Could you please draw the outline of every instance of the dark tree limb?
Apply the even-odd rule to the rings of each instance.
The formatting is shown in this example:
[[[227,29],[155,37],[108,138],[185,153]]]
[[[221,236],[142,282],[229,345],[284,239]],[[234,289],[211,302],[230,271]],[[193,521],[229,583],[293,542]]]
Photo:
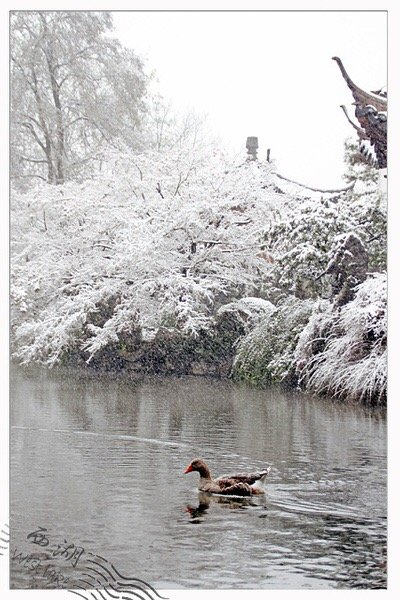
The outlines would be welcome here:
[[[339,106],[341,107],[348,121],[353,127],[357,132],[360,138],[363,139],[368,139],[363,129],[361,128],[352,121],[349,116],[345,106],[343,105]]]
[[[324,193],[339,193],[348,191],[354,188],[355,182],[353,182],[348,186],[344,188],[336,189],[326,189],[314,188],[298,182],[290,179],[281,175],[277,173],[274,173],[274,175],[281,179],[300,186],[301,187],[303,187],[312,191]]]

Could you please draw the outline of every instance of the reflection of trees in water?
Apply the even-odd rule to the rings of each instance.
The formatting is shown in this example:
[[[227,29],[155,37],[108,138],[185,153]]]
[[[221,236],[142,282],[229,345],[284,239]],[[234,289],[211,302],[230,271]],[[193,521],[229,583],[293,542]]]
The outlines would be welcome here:
[[[377,465],[377,457],[382,457],[380,478],[385,476],[386,434],[386,419],[383,411],[373,411],[361,408],[337,404],[321,399],[272,388],[265,390],[252,390],[237,388],[233,394],[233,407],[240,446],[265,457],[276,466],[280,465],[281,474],[285,477],[300,477],[305,474],[317,480],[332,469],[343,467],[351,469],[363,468],[370,464]],[[254,435],[255,427],[258,435]]]
[[[136,427],[138,403],[133,401],[135,387],[125,382],[117,381],[105,378],[99,379],[93,379],[71,370],[58,368],[53,371],[47,369],[12,367],[12,374],[11,395],[13,399],[12,405],[16,415],[19,419],[23,418],[32,427],[53,427],[75,429],[89,431],[120,430],[126,432],[127,427]]]
[[[239,453],[276,465],[285,477],[313,474],[317,480],[326,466],[331,470],[345,466],[359,466],[366,469],[369,464],[376,464],[376,457],[385,455],[386,423],[382,412],[349,407],[273,388],[266,390],[254,390],[244,386],[236,386],[229,382],[191,378],[177,379],[155,379],[143,384],[132,384],[120,381],[80,379],[72,373],[54,373],[26,382],[24,409],[26,411],[26,397],[32,397],[31,423],[42,421],[37,409],[38,405],[57,421],[69,416],[79,429],[99,431],[108,430],[162,439],[189,440],[207,440],[207,446],[220,448],[222,442]]]
[[[200,558],[209,572],[215,573],[220,563],[230,572],[245,563],[247,571],[258,569],[256,577],[273,567],[319,579],[325,578],[329,587],[385,587],[385,573],[379,565],[384,561],[384,520],[364,521],[334,515],[335,510],[353,508],[348,514],[384,514],[386,421],[382,413],[339,405],[276,389],[256,390],[222,381],[199,379],[155,378],[138,385],[112,380],[91,380],[54,373],[28,378],[23,374],[14,379],[14,410],[16,423],[34,428],[62,429],[106,432],[108,436],[17,433],[13,447],[23,485],[46,475],[46,486],[35,491],[34,507],[47,506],[73,524],[76,515],[92,529],[100,522],[113,532],[118,524],[118,541],[126,542],[125,531],[135,531],[135,537],[147,548],[149,539],[161,538],[165,548],[174,539],[174,551],[163,554],[164,570],[175,569],[177,558],[186,564],[188,548],[195,554],[194,544],[206,546],[208,555]],[[195,450],[203,453],[215,474],[272,464],[274,468],[265,500],[266,508],[252,506],[249,499],[202,498],[183,515],[182,508],[197,483],[178,478]],[[120,439],[115,434],[186,443],[184,448]],[[153,502],[153,490],[145,487],[149,481],[164,495]],[[31,499],[31,492],[21,487],[20,492],[26,505]],[[154,554],[149,548],[150,564],[156,569]],[[187,526],[190,522],[205,524],[194,529]],[[308,514],[301,514],[301,504],[310,509]],[[85,502],[79,497],[84,483]],[[176,520],[176,510],[183,521]]]

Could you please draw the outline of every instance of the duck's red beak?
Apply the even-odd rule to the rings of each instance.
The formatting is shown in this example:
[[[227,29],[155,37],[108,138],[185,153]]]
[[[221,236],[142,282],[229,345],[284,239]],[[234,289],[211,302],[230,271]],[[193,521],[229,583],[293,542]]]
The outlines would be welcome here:
[[[192,465],[190,464],[186,469],[184,472],[184,474],[186,474],[193,471]]]

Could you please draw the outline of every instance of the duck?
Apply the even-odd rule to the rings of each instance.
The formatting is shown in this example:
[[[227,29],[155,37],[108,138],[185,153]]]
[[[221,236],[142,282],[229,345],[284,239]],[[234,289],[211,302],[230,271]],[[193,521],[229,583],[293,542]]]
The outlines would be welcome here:
[[[184,474],[197,471],[200,476],[199,485],[198,487],[199,491],[211,494],[219,494],[235,496],[248,496],[257,495],[265,493],[262,487],[265,481],[266,477],[270,471],[270,467],[264,470],[252,473],[242,473],[231,475],[224,475],[217,478],[213,479],[209,468],[205,461],[199,458],[195,458],[188,466],[185,470]]]

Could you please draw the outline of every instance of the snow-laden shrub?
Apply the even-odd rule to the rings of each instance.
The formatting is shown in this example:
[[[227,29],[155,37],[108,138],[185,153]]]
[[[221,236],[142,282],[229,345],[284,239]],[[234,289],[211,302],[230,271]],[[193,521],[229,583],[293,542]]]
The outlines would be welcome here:
[[[250,162],[240,163],[229,160],[220,151],[210,150],[199,156],[180,148],[166,153],[149,152],[141,155],[110,153],[103,166],[103,175],[80,184],[70,183],[61,186],[39,185],[27,194],[13,193],[11,206],[12,250],[12,334],[14,356],[24,363],[36,360],[52,364],[70,352],[82,351],[89,360],[103,349],[133,337],[148,340],[154,339],[160,329],[179,332],[183,335],[195,336],[214,327],[216,312],[222,304],[258,291],[272,266],[262,253],[262,229],[276,209],[280,198],[270,183],[269,167]]]
[[[259,385],[266,385],[272,382],[286,382],[291,383],[295,372],[295,366],[293,360],[293,354],[297,344],[299,336],[308,321],[312,308],[313,302],[309,300],[300,300],[290,295],[277,306],[276,310],[260,320],[251,331],[239,341],[232,371],[233,377],[238,380],[242,380]]]
[[[263,319],[271,315],[277,309],[270,301],[257,297],[245,297],[223,305],[217,312],[218,317],[222,318],[227,315],[231,315],[235,317],[241,326],[243,326],[246,333]]]
[[[306,199],[285,199],[285,209],[265,226],[265,248],[274,258],[274,267],[270,275],[271,286],[286,293],[293,294],[300,298],[309,298],[328,297],[332,294],[331,279],[326,272],[331,256],[332,247],[336,240],[349,234],[356,235],[365,246],[368,254],[368,267],[370,271],[378,271],[386,268],[386,207],[376,187],[375,192],[364,196],[354,196],[351,192],[334,197],[314,197]]]
[[[340,398],[369,403],[384,403],[386,398],[387,376],[387,307],[386,274],[375,274],[357,287],[354,299],[341,308],[335,308],[329,302],[317,303],[310,319],[299,339],[295,354],[298,370],[301,375],[301,379],[308,389]]]

